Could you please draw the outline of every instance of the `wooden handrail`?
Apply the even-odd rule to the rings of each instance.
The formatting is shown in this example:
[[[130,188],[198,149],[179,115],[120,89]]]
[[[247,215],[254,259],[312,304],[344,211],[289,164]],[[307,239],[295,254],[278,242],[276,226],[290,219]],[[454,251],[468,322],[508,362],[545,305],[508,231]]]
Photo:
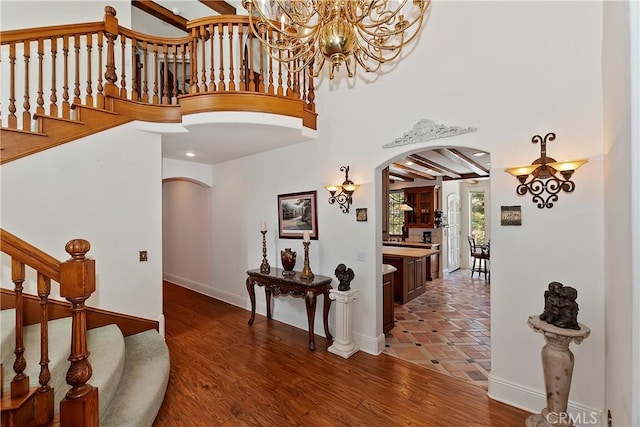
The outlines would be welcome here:
[[[105,30],[105,26],[104,22],[92,22],[90,23],[84,23],[64,25],[42,27],[23,29],[9,30],[1,32],[2,44],[8,44],[29,41],[36,41],[40,39],[50,39],[56,37],[80,35],[100,32]]]
[[[10,256],[14,259],[28,266],[50,278],[56,282],[60,282],[60,266],[61,262],[53,257],[32,245],[17,237],[5,230],[0,228],[0,241],[2,252]]]

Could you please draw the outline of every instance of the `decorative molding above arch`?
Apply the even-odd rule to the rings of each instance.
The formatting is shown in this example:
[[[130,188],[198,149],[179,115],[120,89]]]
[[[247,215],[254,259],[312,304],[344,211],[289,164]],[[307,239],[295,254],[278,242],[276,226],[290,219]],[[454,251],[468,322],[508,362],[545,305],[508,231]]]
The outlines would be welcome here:
[[[471,127],[464,128],[457,126],[448,126],[440,124],[436,124],[433,120],[426,119],[422,119],[414,125],[411,131],[407,132],[401,137],[397,138],[392,142],[381,146],[384,148],[389,148],[417,143],[448,137],[474,132],[478,129],[477,128]]]

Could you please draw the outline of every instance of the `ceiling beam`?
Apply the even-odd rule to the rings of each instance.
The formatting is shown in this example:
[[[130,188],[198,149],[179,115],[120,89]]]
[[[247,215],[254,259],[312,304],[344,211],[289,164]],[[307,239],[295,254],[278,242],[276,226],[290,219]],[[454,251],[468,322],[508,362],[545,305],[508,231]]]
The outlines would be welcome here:
[[[225,1],[219,0],[199,0],[199,2],[210,8],[215,11],[221,15],[236,15],[236,8]]]
[[[458,179],[461,177],[458,173],[446,167],[425,158],[417,154],[412,154],[408,156],[417,164],[423,167],[431,169],[435,171],[451,178]]]
[[[489,176],[489,170],[472,159],[468,157],[458,150],[454,148],[444,148],[442,149],[435,149],[434,151],[451,160],[460,164],[464,165],[479,175],[484,176]]]
[[[399,172],[395,172],[390,170],[389,173],[390,178],[397,179],[404,181],[413,182],[414,178],[408,175]]]
[[[402,164],[396,163],[392,163],[391,166],[398,169],[402,170],[406,174],[415,178],[422,179],[434,180],[435,178],[434,176]]]
[[[187,32],[187,19],[179,15],[175,15],[172,11],[150,0],[132,0],[131,4],[135,7],[181,30]]]
[[[467,180],[472,179],[488,179],[488,177],[484,175],[479,175],[475,173],[462,173],[459,178],[457,178],[443,177],[443,181],[448,181],[452,180],[465,179]]]

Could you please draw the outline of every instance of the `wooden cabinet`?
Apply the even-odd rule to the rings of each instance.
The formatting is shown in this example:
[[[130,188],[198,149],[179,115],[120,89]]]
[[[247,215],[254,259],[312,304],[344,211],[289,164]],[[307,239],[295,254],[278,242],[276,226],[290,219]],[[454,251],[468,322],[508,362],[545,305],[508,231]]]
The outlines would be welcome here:
[[[388,333],[394,326],[394,272],[390,272],[383,275],[383,333]]]
[[[389,239],[389,178],[389,169],[388,167],[382,170],[382,196],[382,213],[381,217],[382,223],[382,237],[383,241]]]
[[[412,228],[435,228],[435,210],[439,208],[438,199],[439,201],[439,187],[435,186],[428,186],[426,187],[417,187],[404,189],[404,193],[407,204],[414,209],[411,211],[406,211],[404,223],[405,227]]]
[[[425,266],[428,261],[429,263],[428,257],[423,258],[418,258],[408,261],[407,266],[407,277],[406,296],[408,301],[425,292]]]

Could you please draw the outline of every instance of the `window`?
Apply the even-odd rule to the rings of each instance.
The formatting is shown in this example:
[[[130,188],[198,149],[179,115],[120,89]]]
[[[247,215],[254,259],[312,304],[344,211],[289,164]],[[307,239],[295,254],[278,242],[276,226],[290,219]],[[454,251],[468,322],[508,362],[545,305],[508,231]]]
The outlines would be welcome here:
[[[470,233],[475,239],[476,244],[481,245],[486,243],[485,222],[485,192],[469,192],[470,210],[471,213],[470,218]]]
[[[390,235],[402,235],[402,227],[404,223],[404,212],[399,210],[399,206],[403,203],[404,199],[404,191],[400,190],[396,191],[391,191],[389,194],[389,228],[388,230]]]

